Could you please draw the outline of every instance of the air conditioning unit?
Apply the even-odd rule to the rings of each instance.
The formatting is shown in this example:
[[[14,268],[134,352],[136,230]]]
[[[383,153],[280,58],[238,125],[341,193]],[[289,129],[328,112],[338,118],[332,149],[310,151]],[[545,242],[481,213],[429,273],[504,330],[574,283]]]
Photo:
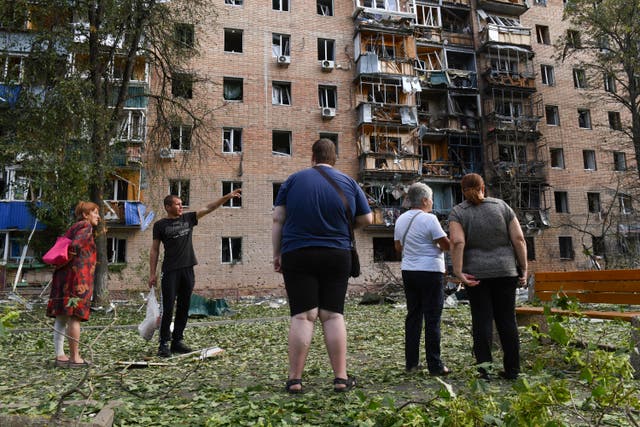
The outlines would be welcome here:
[[[321,66],[323,71],[331,71],[335,66],[335,65],[334,61],[328,60],[324,60],[322,61],[321,62]]]
[[[286,66],[291,63],[291,57],[287,55],[281,55],[277,57],[277,62],[279,65],[283,65]]]
[[[336,112],[335,108],[323,107],[321,111],[322,117],[325,118],[330,118],[335,117],[336,113]]]
[[[159,150],[159,157],[162,159],[171,159],[175,157],[175,155],[173,151],[171,149],[167,148],[163,148]]]

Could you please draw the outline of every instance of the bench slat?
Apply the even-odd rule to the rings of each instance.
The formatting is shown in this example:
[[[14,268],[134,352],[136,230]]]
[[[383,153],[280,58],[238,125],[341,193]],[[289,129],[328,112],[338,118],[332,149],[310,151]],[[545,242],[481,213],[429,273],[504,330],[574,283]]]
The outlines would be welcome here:
[[[592,270],[580,271],[558,272],[536,272],[535,275],[536,281],[540,280],[542,282],[548,281],[569,280],[583,281],[596,280],[640,280],[640,269],[636,269],[634,270]]]
[[[630,321],[635,317],[640,317],[640,312],[595,311],[585,311],[578,313],[570,311],[552,308],[550,313],[567,316],[578,317],[586,317],[609,320],[617,320]],[[535,315],[540,315],[544,313],[544,307],[525,306],[516,307],[516,314]]]
[[[566,296],[570,298],[574,298],[583,303],[596,303],[617,304],[640,305],[640,293],[636,294],[626,293],[587,293],[571,291],[550,291],[546,292],[536,292],[536,297],[542,301],[551,301],[557,295]]]
[[[601,292],[619,292],[640,293],[640,280],[628,281],[611,281],[607,280],[603,281],[571,281],[567,280],[549,281],[540,281],[536,275],[535,288],[538,291],[556,290],[561,289],[566,290],[570,290],[574,289],[579,290],[591,290]]]

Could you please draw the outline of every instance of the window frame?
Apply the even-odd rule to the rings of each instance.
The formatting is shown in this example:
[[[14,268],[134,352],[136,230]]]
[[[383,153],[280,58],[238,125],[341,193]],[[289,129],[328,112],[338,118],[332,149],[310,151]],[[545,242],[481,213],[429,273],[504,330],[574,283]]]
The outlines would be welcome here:
[[[562,260],[573,260],[575,257],[575,250],[574,252],[572,237],[570,236],[558,236],[559,252],[559,258]]]
[[[622,129],[621,117],[620,112],[614,111],[609,111],[607,112],[609,128],[616,131],[621,131]]]
[[[290,0],[272,0],[272,10],[280,12],[289,12],[290,10]]]
[[[541,81],[543,85],[551,86],[555,86],[555,71],[553,65],[542,64],[540,65],[541,75]]]
[[[614,171],[617,171],[622,172],[627,171],[627,168],[626,153],[621,151],[614,151],[613,154]],[[623,164],[622,168],[619,168],[620,164],[620,159],[622,159]]]
[[[232,127],[223,127],[222,132],[222,152],[227,154],[238,153],[242,153],[243,149],[242,144],[242,128]],[[228,134],[230,138],[225,138]],[[240,150],[236,150],[239,145]],[[239,141],[235,142],[237,138]],[[227,148],[229,146],[230,150]]]
[[[169,179],[169,185],[168,194],[171,194],[175,195],[181,199],[183,207],[188,207],[190,203],[190,179]]]
[[[317,15],[324,16],[334,16],[334,11],[335,7],[333,1],[334,0],[316,0],[316,11]],[[327,13],[323,13],[324,9],[322,8],[327,8]]]
[[[333,39],[317,38],[317,48],[318,60],[321,61],[327,60],[331,61],[335,61],[335,40]]]
[[[545,25],[535,25],[536,33],[536,39],[538,44],[549,45],[551,44],[549,26]]]
[[[555,213],[570,213],[569,207],[568,192],[566,191],[554,191],[554,195]]]
[[[242,262],[242,236],[221,236],[221,253],[220,258],[221,264],[237,264]],[[228,248],[229,258],[228,260],[225,260],[225,247]],[[239,247],[237,250],[238,254],[234,257],[234,250],[238,245]]]
[[[234,190],[242,188],[242,181],[222,181],[221,185],[221,189],[222,193],[220,196],[221,197],[232,192]],[[237,198],[233,197],[223,203],[222,207],[229,208],[242,208],[242,198]]]
[[[546,125],[549,126],[560,126],[559,106],[555,105],[545,105],[545,113]],[[551,115],[547,113],[551,112]],[[550,119],[554,119],[551,122]]]
[[[291,82],[277,81],[272,81],[272,105],[290,106],[292,105],[291,94]]]
[[[225,53],[232,53],[239,54],[243,53],[244,49],[244,30],[235,28],[224,28],[224,32],[223,49]],[[232,50],[231,47],[235,47],[239,42],[239,50]]]
[[[178,47],[185,49],[191,49],[195,47],[195,27],[193,24],[185,23],[178,23],[180,22],[174,24],[174,34]]]
[[[578,127],[581,129],[591,130],[592,128],[592,124],[591,120],[590,109],[578,109]],[[583,126],[584,123],[587,126]]]
[[[223,99],[228,102],[243,102],[244,92],[244,79],[236,77],[229,77],[225,76],[223,79]],[[238,88],[239,85],[239,97],[235,98],[227,98],[227,94],[231,92],[234,88]],[[233,85],[233,87],[230,86]]]
[[[338,100],[337,99],[337,86],[333,85],[324,85],[322,84],[318,86],[318,99],[320,108],[330,108],[337,109]]]
[[[290,56],[291,48],[290,49],[291,41],[291,37],[289,34],[279,33],[272,33],[272,57],[277,58],[281,56]]]
[[[599,192],[587,192],[587,209],[589,213],[600,213],[602,208],[601,203],[601,196]]]
[[[171,82],[172,80],[171,92],[172,90],[172,96],[176,98],[193,99],[193,95],[194,77],[195,77],[192,73],[182,72],[176,72],[172,74]]]
[[[604,73],[603,80],[604,80],[603,85],[604,91],[608,93],[614,94],[617,93],[617,88],[615,76],[614,76],[610,74]]]
[[[126,255],[127,249],[127,239],[123,239],[115,237],[107,237],[107,261],[109,265],[118,264],[125,264],[127,259]]]
[[[583,157],[583,162],[584,170],[588,170],[593,171],[597,170],[597,167],[596,154],[595,150],[584,150],[582,151]]]
[[[572,72],[573,76],[574,88],[579,89],[588,89],[588,85],[586,76],[586,72],[584,69],[578,68],[573,68]]]
[[[563,148],[550,148],[550,163],[552,168],[557,169],[565,169],[566,166],[564,156],[564,152]],[[558,165],[554,165],[554,159],[556,159],[556,155],[555,157],[554,154],[559,154],[558,160],[559,159]]]
[[[170,127],[170,149],[174,151],[181,151],[179,152],[191,151],[191,147],[193,132],[193,126],[188,124],[177,124]],[[178,134],[174,140],[176,129]],[[173,143],[177,140],[177,146]]]
[[[272,154],[275,155],[287,156],[289,157],[293,155],[292,151],[293,149],[293,136],[291,131],[285,130],[281,130],[274,129],[272,132]],[[275,150],[276,136],[279,138],[277,139],[286,137],[288,140],[287,144],[288,146],[286,151]]]

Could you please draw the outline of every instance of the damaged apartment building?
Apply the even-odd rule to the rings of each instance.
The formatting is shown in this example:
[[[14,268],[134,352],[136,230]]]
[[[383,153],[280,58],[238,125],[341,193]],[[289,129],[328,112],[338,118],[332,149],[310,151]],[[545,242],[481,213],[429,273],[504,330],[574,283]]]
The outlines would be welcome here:
[[[178,24],[174,35],[187,53],[199,45],[199,55],[190,56],[184,69],[174,70],[169,96],[180,98],[214,112],[212,122],[197,129],[187,123],[172,123],[152,145],[149,118],[155,117],[154,107],[143,94],[154,89],[154,70],[141,58],[134,66],[134,76],[117,143],[122,148],[105,199],[103,214],[108,223],[110,271],[122,273],[109,276],[112,291],[134,287],[128,279],[136,271],[146,271],[144,253],[151,243],[150,229],[154,219],[163,215],[162,199],[169,191],[182,197],[186,211],[198,208],[241,186],[244,197],[228,202],[197,227],[194,243],[199,262],[196,272],[203,293],[220,296],[282,292],[282,277],[273,271],[270,234],[273,204],[279,188],[290,174],[309,166],[311,143],[321,136],[332,139],[338,147],[338,168],[358,180],[373,210],[374,224],[355,232],[363,273],[351,282],[357,286],[375,286],[390,279],[380,271],[399,273],[400,265],[393,243],[393,231],[409,185],[419,180],[433,188],[434,211],[445,228],[451,208],[462,201],[460,177],[473,171],[484,176],[489,195],[502,198],[514,208],[525,232],[533,270],[581,269],[573,248],[583,236],[560,226],[584,215],[600,215],[600,195],[610,174],[627,170],[625,150],[617,148],[611,168],[602,159],[610,153],[595,147],[606,135],[591,128],[591,120],[599,120],[595,109],[591,117],[571,82],[561,82],[563,64],[554,63],[552,45],[568,24],[561,22],[563,0],[354,0],[350,2],[316,0],[312,9],[292,0],[273,0],[267,4],[244,0],[225,0],[215,4],[221,14],[216,22]],[[0,207],[6,278],[10,278],[23,241],[34,223],[3,223],[4,219],[20,217],[9,213],[35,197],[17,163],[4,165],[4,198]],[[15,90],[27,50],[4,51],[0,88],[0,108],[11,108],[9,91]],[[202,131],[211,151],[207,157],[193,147],[191,134]],[[626,198],[627,235],[639,229]],[[116,52],[110,76],[117,87],[121,65]],[[70,57],[71,65],[82,68],[84,57]],[[29,267],[38,268],[38,254],[29,253],[34,262]],[[24,28],[15,37],[32,37]],[[581,141],[569,140],[579,131]]]

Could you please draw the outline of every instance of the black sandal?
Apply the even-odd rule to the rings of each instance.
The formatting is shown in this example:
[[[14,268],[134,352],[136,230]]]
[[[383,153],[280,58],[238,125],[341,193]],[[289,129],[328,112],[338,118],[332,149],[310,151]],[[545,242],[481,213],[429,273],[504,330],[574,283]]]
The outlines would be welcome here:
[[[337,392],[347,392],[354,388],[356,385],[356,378],[349,375],[346,379],[342,378],[334,378],[333,382],[334,386],[334,391]],[[336,387],[336,385],[343,385],[346,387]]]
[[[285,389],[286,392],[292,394],[299,394],[303,392],[302,384],[302,380],[300,379],[291,379],[286,382]],[[300,389],[296,389],[290,388],[295,385],[300,385],[301,387]]]

